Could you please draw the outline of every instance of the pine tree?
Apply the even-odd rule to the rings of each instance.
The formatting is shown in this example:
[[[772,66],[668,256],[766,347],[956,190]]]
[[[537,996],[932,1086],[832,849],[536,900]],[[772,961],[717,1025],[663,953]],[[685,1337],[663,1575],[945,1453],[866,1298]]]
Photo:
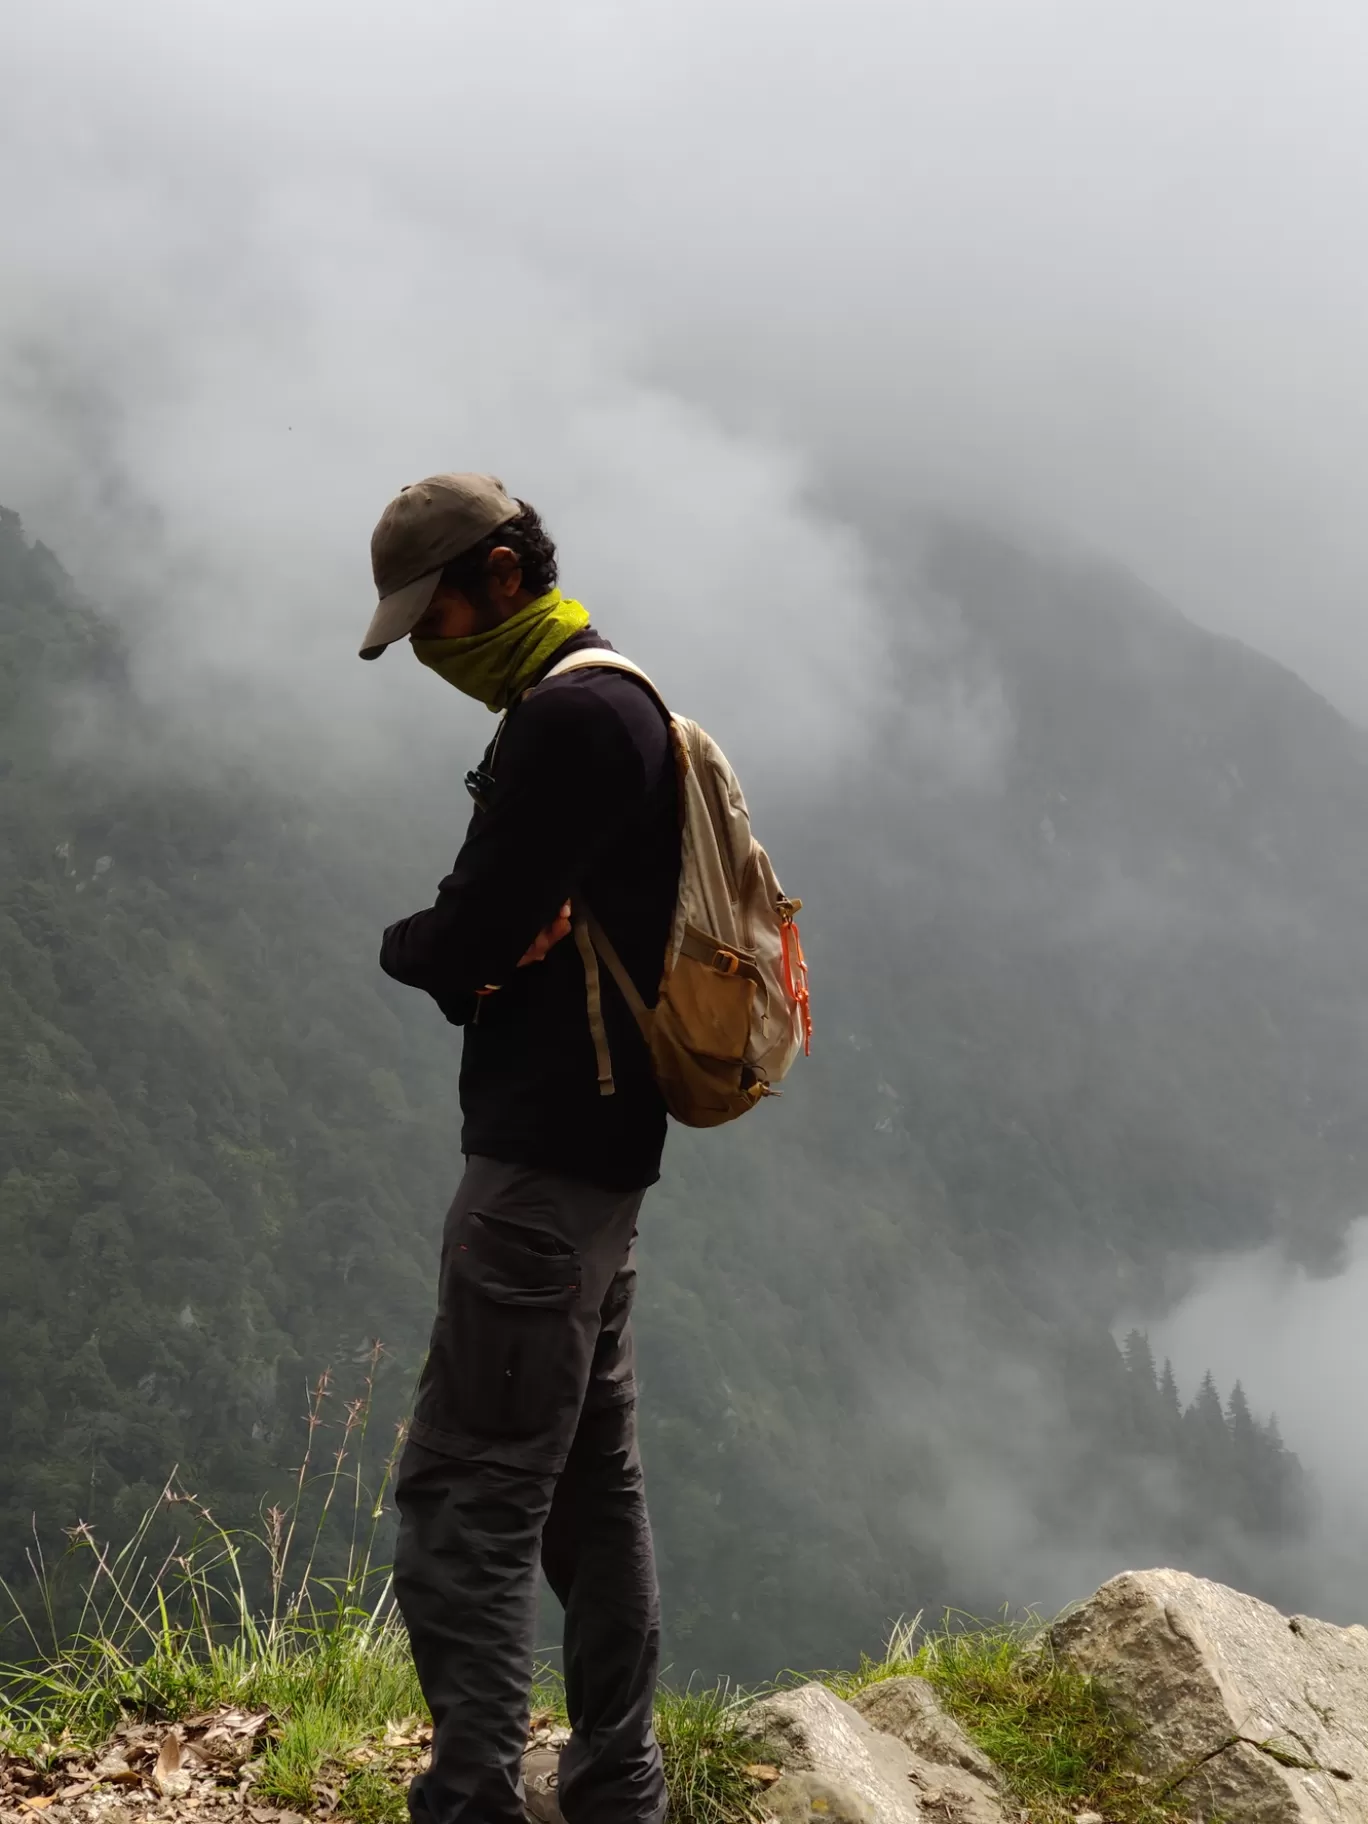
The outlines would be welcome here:
[[[1259,1432],[1241,1383],[1237,1380],[1233,1388],[1227,1407],[1227,1421],[1237,1455],[1248,1455],[1251,1461],[1260,1446]]]
[[[1231,1433],[1221,1398],[1212,1373],[1208,1370],[1204,1376],[1195,1399],[1185,1415],[1184,1430],[1192,1499],[1210,1513],[1238,1514],[1247,1503],[1235,1473]]]
[[[1164,1447],[1164,1425],[1158,1398],[1154,1359],[1147,1337],[1138,1330],[1131,1330],[1122,1345],[1121,1356],[1125,1369],[1125,1439],[1130,1448],[1149,1453]]]
[[[1166,1424],[1171,1434],[1176,1436],[1181,1423],[1182,1409],[1178,1387],[1170,1358],[1165,1358],[1162,1374],[1159,1383],[1159,1394]]]
[[[1128,1373],[1146,1389],[1152,1391],[1156,1389],[1156,1371],[1154,1358],[1147,1335],[1136,1329],[1131,1329],[1125,1340],[1122,1351]]]
[[[1253,1417],[1241,1383],[1237,1380],[1227,1403],[1226,1416],[1231,1438],[1233,1481],[1241,1524],[1252,1530],[1263,1530],[1278,1506],[1278,1478],[1276,1461],[1268,1452],[1266,1440]]]
[[[1212,1373],[1209,1369],[1204,1376],[1195,1400],[1189,1410],[1195,1421],[1199,1434],[1213,1446],[1216,1440],[1228,1437],[1228,1430],[1223,1404]]]

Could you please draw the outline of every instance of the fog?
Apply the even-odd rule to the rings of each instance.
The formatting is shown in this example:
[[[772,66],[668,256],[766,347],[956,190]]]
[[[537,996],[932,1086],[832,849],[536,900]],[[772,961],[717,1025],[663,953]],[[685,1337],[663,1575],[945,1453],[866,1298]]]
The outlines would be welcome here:
[[[996,4],[629,4],[412,6],[402,16],[309,4],[108,8],[58,2],[17,19],[8,42],[3,173],[7,259],[0,494],[63,548],[120,575],[90,580],[171,619],[196,654],[278,673],[307,640],[311,682],[348,718],[405,717],[416,680],[346,668],[367,597],[366,537],[381,504],[401,483],[440,466],[492,466],[542,507],[566,544],[572,587],[612,604],[647,661],[692,683],[681,655],[724,632],[736,666],[706,662],[703,710],[732,708],[726,677],[755,665],[819,687],[801,719],[810,738],[857,674],[868,675],[862,555],[820,507],[831,484],[878,499],[947,498],[1045,524],[1134,565],[1199,619],[1253,638],[1358,713],[1368,713],[1368,654],[1358,612],[1368,561],[1356,476],[1368,409],[1361,339],[1368,260],[1355,233],[1368,181],[1357,153],[1366,26],[1355,6]]]
[[[1368,1554],[1368,1341],[1361,1318],[1368,1289],[1368,1220],[1361,1219],[1349,1230],[1342,1273],[1316,1277],[1272,1247],[1239,1259],[1202,1262],[1192,1271],[1190,1288],[1174,1309],[1149,1326],[1155,1354],[1171,1356],[1185,1397],[1191,1397],[1208,1368],[1224,1386],[1240,1379],[1255,1409],[1274,1413],[1316,1481],[1320,1510],[1312,1550],[1316,1565],[1307,1585],[1343,1620],[1362,1619],[1364,1566]]]
[[[225,743],[277,766],[399,783],[450,755],[457,779],[487,722],[401,652],[372,667],[355,658],[372,606],[368,535],[397,488],[440,468],[487,468],[542,510],[561,547],[563,585],[727,747],[761,806],[798,799],[897,715],[889,772],[927,795],[994,792],[1015,734],[1009,702],[921,572],[915,538],[878,538],[909,507],[942,506],[1126,565],[1198,623],[1251,641],[1368,721],[1368,522],[1358,497],[1368,414],[1365,116],[1368,20],[1350,0],[1290,7],[1261,0],[955,0],[529,1],[375,8],[297,0],[104,5],[55,0],[10,22],[0,132],[6,275],[0,293],[0,496],[127,628],[141,692],[218,753]],[[1368,1258],[1357,1242],[1348,1278],[1315,1283],[1260,1260],[1212,1272],[1154,1335],[1190,1384],[1209,1366],[1279,1414],[1339,1513],[1368,1503],[1368,1478],[1345,1441],[1368,1425],[1349,1304]],[[955,1540],[977,1588],[1021,1570],[1035,1582],[1003,1599],[1054,1602],[1110,1570],[1106,1529],[1080,1501],[1075,1532],[1013,1505],[1033,1462],[1068,1444],[1030,1429],[1031,1372],[988,1351],[976,1392],[1001,1407],[979,1441],[958,1435],[976,1388],[959,1379],[929,1415],[960,1475],[908,1523]],[[1061,943],[1124,926],[1160,946],[1192,910],[1121,874],[1056,926]],[[895,700],[882,642],[890,611],[921,663]],[[1003,908],[1020,886],[1012,862],[992,891]]]

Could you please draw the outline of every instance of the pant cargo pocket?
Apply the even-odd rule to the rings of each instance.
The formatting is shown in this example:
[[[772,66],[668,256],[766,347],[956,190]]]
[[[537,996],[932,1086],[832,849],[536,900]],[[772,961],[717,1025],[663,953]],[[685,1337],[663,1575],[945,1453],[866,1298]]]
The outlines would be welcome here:
[[[572,1434],[581,1396],[583,1341],[578,1316],[581,1299],[580,1255],[540,1230],[470,1210],[460,1218],[444,1256],[438,1314],[415,1412],[415,1435],[435,1444],[439,1433],[458,1440],[464,1433],[477,1440],[525,1440],[554,1430],[562,1419]]]

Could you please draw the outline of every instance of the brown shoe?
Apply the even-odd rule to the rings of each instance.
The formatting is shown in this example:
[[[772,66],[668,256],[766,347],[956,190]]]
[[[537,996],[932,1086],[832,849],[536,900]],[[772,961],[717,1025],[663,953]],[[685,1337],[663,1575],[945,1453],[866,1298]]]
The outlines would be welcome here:
[[[524,1754],[522,1766],[524,1785],[524,1811],[529,1824],[563,1824],[557,1793],[559,1749],[535,1748]]]

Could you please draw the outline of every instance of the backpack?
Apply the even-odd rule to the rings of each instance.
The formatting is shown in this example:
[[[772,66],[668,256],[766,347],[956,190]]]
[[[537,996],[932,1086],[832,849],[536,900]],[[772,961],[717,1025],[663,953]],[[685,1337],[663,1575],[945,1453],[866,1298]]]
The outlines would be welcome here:
[[[699,1128],[721,1125],[751,1110],[784,1077],[800,1049],[810,1054],[811,1026],[806,968],[796,917],[802,902],[784,895],[768,856],[753,834],[739,781],[717,744],[697,723],[672,715],[649,678],[633,662],[607,649],[586,649],[563,659],[541,683],[578,668],[605,667],[629,672],[645,683],[666,716],[678,771],[681,806],[681,871],[676,906],[655,1007],[647,1007],[607,934],[582,899],[573,907],[573,931],[585,970],[588,1013],[601,1095],[614,1094],[613,1072],[602,1012],[599,961],[607,967],[642,1031],[655,1077],[670,1113],[683,1124]]]

